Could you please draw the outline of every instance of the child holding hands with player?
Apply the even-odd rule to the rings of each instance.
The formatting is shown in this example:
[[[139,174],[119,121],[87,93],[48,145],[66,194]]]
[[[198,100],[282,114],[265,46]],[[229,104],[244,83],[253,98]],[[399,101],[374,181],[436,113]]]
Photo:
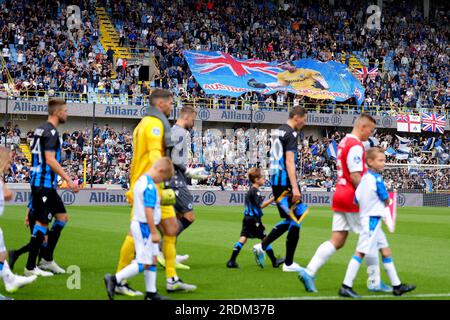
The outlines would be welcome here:
[[[392,259],[392,252],[388,245],[385,235],[381,227],[381,220],[384,215],[385,208],[389,206],[390,202],[389,196],[381,174],[384,169],[386,158],[384,152],[378,148],[371,148],[366,153],[366,161],[369,170],[364,175],[355,192],[355,202],[359,205],[362,230],[359,236],[356,252],[349,262],[346,274],[342,286],[339,291],[339,295],[344,297],[359,298],[358,294],[352,289],[354,279],[355,279],[363,258],[370,253],[376,253],[379,249],[381,251],[383,264],[392,286],[394,295],[399,296],[415,289],[415,285],[410,285],[402,283],[399,278]]]
[[[175,172],[170,158],[164,157],[155,162],[147,173],[141,176],[137,181],[133,190],[133,217],[130,228],[134,240],[135,246],[136,258],[134,262],[124,268],[114,275],[107,274],[104,279],[108,297],[112,300],[114,299],[115,287],[124,280],[131,278],[141,272],[144,272],[146,292],[145,300],[165,300],[157,293],[156,284],[156,257],[159,252],[158,245],[160,241],[160,236],[156,226],[160,223],[161,215],[160,199],[156,185],[171,178]]]
[[[247,240],[255,238],[263,240],[266,236],[265,228],[262,223],[261,218],[263,214],[262,209],[268,206],[274,201],[274,196],[264,201],[261,195],[259,188],[265,184],[265,179],[259,168],[254,167],[248,170],[248,178],[252,184],[245,198],[245,205],[244,216],[240,238],[234,245],[231,257],[227,264],[227,268],[238,268],[238,264],[236,262],[237,257]],[[270,245],[266,250],[266,253],[271,260],[273,267],[276,268],[280,266],[284,261],[284,259],[277,259],[274,254],[273,250]],[[257,264],[262,268],[264,267],[263,261],[256,259]]]

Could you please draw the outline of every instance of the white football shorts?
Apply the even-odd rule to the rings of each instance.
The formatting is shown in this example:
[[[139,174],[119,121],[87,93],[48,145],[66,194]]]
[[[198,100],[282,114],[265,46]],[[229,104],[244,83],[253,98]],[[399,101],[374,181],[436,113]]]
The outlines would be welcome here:
[[[350,213],[338,212],[334,212],[333,217],[332,227],[332,231],[351,231],[358,234],[361,232],[361,221],[360,214],[358,213]]]
[[[137,221],[133,220],[130,227],[131,231],[135,244],[135,252],[136,256],[135,259],[137,263],[151,265],[155,263],[153,258],[159,254],[159,247],[158,243],[152,243],[150,235],[150,231],[147,223],[141,223]]]

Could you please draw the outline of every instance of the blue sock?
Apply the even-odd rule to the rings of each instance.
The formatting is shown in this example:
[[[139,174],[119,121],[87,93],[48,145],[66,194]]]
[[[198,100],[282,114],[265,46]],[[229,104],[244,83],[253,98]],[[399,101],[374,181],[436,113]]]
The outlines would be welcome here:
[[[235,261],[239,253],[243,246],[243,244],[239,242],[236,242],[234,245],[232,255],[230,259],[230,261]]]
[[[2,272],[4,265],[4,263],[2,262],[0,262],[0,274]]]

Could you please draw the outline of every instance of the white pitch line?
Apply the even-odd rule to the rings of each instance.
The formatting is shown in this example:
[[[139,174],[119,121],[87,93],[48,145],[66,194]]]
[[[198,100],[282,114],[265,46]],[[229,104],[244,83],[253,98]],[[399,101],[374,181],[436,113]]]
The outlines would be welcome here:
[[[328,300],[347,299],[339,296],[318,296],[310,295],[312,296],[291,297],[287,297],[265,298],[255,298],[239,299],[242,300]],[[418,297],[416,298],[439,297],[450,297],[450,293],[430,293],[428,294],[407,294],[401,297],[406,298],[412,297],[410,298]],[[375,295],[364,295],[360,298],[372,299],[383,298],[397,298],[396,296],[390,295],[379,295],[373,294]]]

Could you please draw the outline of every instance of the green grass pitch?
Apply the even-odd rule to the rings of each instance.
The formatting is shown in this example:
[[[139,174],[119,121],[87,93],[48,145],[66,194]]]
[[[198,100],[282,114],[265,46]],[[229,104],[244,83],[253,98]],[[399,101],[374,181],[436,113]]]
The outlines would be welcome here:
[[[184,281],[198,285],[196,293],[178,293],[169,295],[173,299],[223,299],[274,298],[336,298],[338,289],[343,279],[347,264],[355,248],[356,236],[351,235],[345,247],[334,255],[319,272],[316,283],[319,293],[307,294],[295,273],[285,273],[267,266],[263,269],[257,268],[250,249],[256,240],[249,241],[238,258],[241,269],[228,269],[224,266],[230,255],[233,245],[238,239],[241,227],[242,207],[196,207],[197,220],[178,240],[178,253],[191,255],[188,263],[192,270],[179,270],[179,275]],[[0,287],[0,293],[19,299],[106,299],[103,278],[104,274],[115,270],[120,247],[129,225],[129,207],[81,207],[69,206],[70,222],[63,232],[55,254],[55,260],[63,267],[78,265],[81,271],[81,289],[69,290],[66,284],[70,275],[55,276],[51,278],[40,278],[34,283],[13,294],[6,294],[2,283]],[[450,254],[450,210],[446,208],[422,208],[400,208],[398,214],[397,229],[394,234],[386,234],[394,254],[394,261],[402,281],[415,283],[418,289],[400,299],[450,299]],[[331,212],[329,208],[315,206],[303,223],[295,260],[304,267],[319,245],[330,237],[331,223]],[[4,216],[0,218],[0,225],[3,230],[7,248],[17,248],[29,240],[29,233],[23,224],[25,207],[10,207],[6,207]],[[360,295],[383,299],[393,299],[389,294],[370,294],[366,288],[366,269],[364,264],[360,270],[354,288]],[[268,230],[280,219],[274,207],[266,208],[263,220]],[[275,255],[284,255],[285,236],[273,244]],[[165,294],[165,273],[159,266],[158,277],[158,286],[160,293]],[[129,282],[139,290],[144,290],[143,275],[138,275]],[[24,256],[16,263],[15,272],[22,274],[26,257]],[[387,278],[383,270],[382,277],[387,283]],[[131,299],[125,296],[116,299]]]

